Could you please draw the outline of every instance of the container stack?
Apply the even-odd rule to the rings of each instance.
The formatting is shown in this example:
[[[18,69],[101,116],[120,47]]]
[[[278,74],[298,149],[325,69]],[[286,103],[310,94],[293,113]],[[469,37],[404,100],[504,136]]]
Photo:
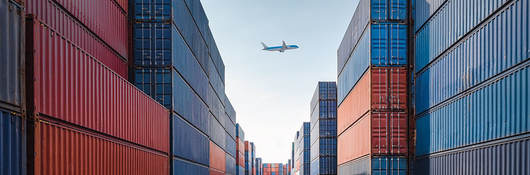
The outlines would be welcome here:
[[[261,175],[263,174],[262,163],[263,165],[262,160],[262,158],[256,158],[256,167],[255,165],[256,169],[256,175]]]
[[[0,46],[6,62],[0,65],[10,67],[3,69],[1,81],[7,80],[0,96],[2,112],[2,128],[11,131],[6,133],[15,136],[9,138],[8,144],[16,144],[17,148],[4,155],[10,155],[9,165],[2,174],[79,174],[83,173],[100,174],[162,174],[169,173],[168,155],[169,151],[169,112],[164,107],[136,88],[126,80],[127,75],[128,46],[127,3],[121,3],[111,0],[99,0],[93,3],[75,3],[65,0],[27,0],[23,3],[6,1],[1,1],[0,10],[3,17],[1,23],[7,22],[7,31],[9,46]],[[4,160],[0,163],[4,168]],[[22,6],[26,12],[21,11]]]
[[[235,112],[225,93],[224,80],[224,65],[208,25],[208,21],[203,8],[199,0],[168,0],[154,1],[148,0],[146,1],[136,1],[130,13],[134,13],[132,38],[133,38],[134,57],[133,66],[134,73],[132,79],[137,86],[169,109],[171,113],[171,139],[172,146],[171,153],[171,174],[236,174],[236,119]]]
[[[236,125],[236,145],[237,143],[236,150],[236,175],[245,175],[246,155],[246,147],[244,139],[244,132],[240,124],[238,122]]]
[[[311,175],[336,175],[337,173],[337,118],[337,88],[335,82],[319,82],[316,88],[310,104],[310,114],[311,132],[310,136],[311,150],[311,163],[310,165]]]
[[[0,174],[12,174],[14,175],[27,174],[27,169],[23,166],[26,165],[26,141],[27,135],[25,131],[27,127],[26,121],[25,98],[25,77],[23,71],[25,67],[24,51],[24,15],[22,3],[18,2],[1,0],[0,3],[0,37],[3,41],[0,44],[0,156]]]
[[[338,51],[338,117],[337,121],[338,141],[338,174],[344,175],[359,174],[408,174],[409,134],[408,121],[409,117],[408,100],[408,44],[409,6],[407,0],[387,0],[379,1],[361,0],[356,10]]]
[[[250,164],[252,169],[251,172],[252,172],[251,175],[256,175],[256,148],[253,142],[250,143],[251,149],[251,164]]]
[[[420,0],[415,2],[416,13],[414,30],[416,47],[414,68],[415,102],[415,114],[417,130],[415,174],[530,174],[529,147],[530,141],[529,94],[530,66],[529,30],[530,4],[529,0],[441,1]]]
[[[284,165],[286,165],[286,169],[284,170],[286,174],[287,175],[291,175],[291,171],[292,163],[290,162],[292,162],[290,158],[287,163]]]
[[[301,127],[299,131],[298,130],[295,136],[294,149],[295,152],[294,159],[295,166],[294,169],[294,174],[299,175],[310,175],[310,152],[311,154],[310,147],[310,122],[304,122]]]
[[[283,165],[279,163],[264,163],[263,166],[263,175],[282,175],[284,174],[280,174],[280,167]]]
[[[255,147],[253,142],[245,141],[245,175],[255,175],[255,154]]]

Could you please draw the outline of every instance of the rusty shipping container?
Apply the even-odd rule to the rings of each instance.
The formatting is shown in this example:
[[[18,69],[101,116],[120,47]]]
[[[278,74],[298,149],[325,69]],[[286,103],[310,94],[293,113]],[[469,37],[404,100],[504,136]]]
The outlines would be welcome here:
[[[47,0],[43,0],[39,1],[35,0],[28,0],[28,6],[26,9],[27,13],[34,16],[42,22],[42,24],[60,34],[67,39],[67,40],[96,58],[104,64],[124,78],[128,78],[127,62],[127,58],[117,52],[97,35],[95,34],[82,23],[72,16],[71,16],[69,12],[64,10],[61,6],[53,1]],[[121,31],[126,33],[128,29],[124,28]],[[112,31],[119,30],[117,29],[113,29]]]
[[[114,50],[126,59],[128,58],[128,22],[127,15],[114,0],[93,0],[89,3],[81,0],[26,0],[26,13],[36,15],[38,19],[51,26],[58,27],[67,27],[60,25],[65,23],[63,18],[70,17],[74,17],[76,22],[80,23],[110,46]],[[66,9],[67,13],[59,13],[54,8]]]
[[[118,140],[101,134],[77,127],[63,123],[37,119],[34,123],[34,174],[38,175],[43,174],[132,174],[169,174],[169,159],[167,153],[150,150],[143,147]]]
[[[27,74],[33,76],[32,86],[28,85],[33,90],[27,89],[34,97],[34,106],[35,114],[54,118],[90,129],[164,152],[169,152],[169,111],[104,65],[81,48],[78,47],[61,35],[37,20],[28,19],[27,28],[28,61],[33,62],[32,71]]]

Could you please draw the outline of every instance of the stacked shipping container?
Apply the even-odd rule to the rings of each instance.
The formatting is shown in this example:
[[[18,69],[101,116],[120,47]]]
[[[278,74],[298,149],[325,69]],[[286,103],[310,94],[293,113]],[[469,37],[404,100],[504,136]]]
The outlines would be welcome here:
[[[283,165],[280,163],[264,163],[263,166],[263,175],[283,175]]]
[[[294,170],[293,170],[295,175],[310,175],[310,147],[311,149],[310,142],[310,123],[305,121],[302,125],[302,126],[295,136],[294,149],[295,153],[294,158]]]
[[[408,0],[385,0],[381,1],[361,0],[357,8],[338,51],[338,117],[337,121],[338,141],[338,174],[347,175],[362,173],[366,174],[379,173],[403,174],[407,173],[408,141],[408,99],[407,95],[408,65]]]
[[[529,15],[530,2],[526,0],[478,0],[466,1],[444,0],[417,0],[415,4],[416,12],[414,17],[416,22],[414,28],[416,46],[414,67],[415,103],[415,114],[417,130],[415,174],[530,174],[530,167],[528,141],[530,137],[529,100],[529,44]]]
[[[256,175],[261,175],[263,174],[262,169],[262,164],[263,166],[262,159],[263,158],[256,158],[256,166],[255,164],[256,170]]]
[[[236,146],[236,122],[235,112],[225,93],[224,82],[224,65],[208,25],[208,21],[201,4],[199,0],[172,0],[150,1],[136,1],[130,13],[134,14],[133,21],[134,74],[133,76],[135,84],[146,93],[150,95],[170,110],[172,123],[171,141],[172,173],[177,174],[236,174]]]
[[[236,175],[243,175],[245,174],[246,158],[245,153],[246,148],[245,150],[244,132],[239,123],[237,124],[236,125],[236,145],[237,143],[236,150],[236,166],[237,164],[236,171]]]
[[[255,175],[255,147],[253,142],[245,141],[245,175]]]
[[[310,119],[311,127],[310,142],[311,140],[311,168],[310,166],[311,175],[333,175],[337,174],[337,106],[337,90],[335,82],[319,82],[312,98],[310,105],[311,115]]]

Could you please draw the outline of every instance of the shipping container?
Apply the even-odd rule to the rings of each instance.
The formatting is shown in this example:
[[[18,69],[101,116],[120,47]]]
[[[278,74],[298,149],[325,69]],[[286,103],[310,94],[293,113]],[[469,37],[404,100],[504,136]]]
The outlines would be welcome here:
[[[84,173],[93,174],[169,174],[169,163],[167,153],[160,152],[126,142],[81,128],[59,122],[49,121],[37,119],[33,126],[35,131],[33,140],[34,146],[34,174],[80,174]]]
[[[94,0],[93,3],[81,3],[81,1],[63,0],[26,0],[26,13],[35,15],[37,19],[59,31],[63,31],[72,32],[62,24],[67,23],[64,18],[76,18],[70,22],[80,23],[84,26],[91,32],[101,39],[120,55],[127,60],[128,58],[128,46],[128,20],[127,15],[114,0]],[[67,12],[59,12],[56,8],[64,9]],[[63,27],[65,30],[56,29]],[[82,38],[80,41],[84,41]]]
[[[238,153],[236,158],[237,160],[237,165],[244,167],[245,167],[245,158],[244,143],[243,141],[239,139],[237,147],[237,151]]]
[[[336,174],[337,160],[337,101],[336,97],[337,91],[335,82],[318,82],[317,86],[313,95],[310,105],[311,110],[310,115],[310,165],[311,175],[321,175],[319,174],[331,175]],[[287,175],[287,167],[291,163],[287,163],[284,167],[283,173]]]
[[[195,128],[189,123],[184,120],[177,114],[173,114],[172,121],[172,136],[171,140],[172,144],[172,154],[179,159],[183,159],[190,160],[197,163],[193,164],[201,164],[208,167],[210,158],[209,149],[210,142],[207,136]],[[176,163],[180,166],[185,166],[184,164]],[[177,159],[176,157],[173,160]],[[174,167],[177,165],[173,165]]]
[[[210,140],[211,140],[221,147],[221,149],[225,150],[226,142],[226,135],[227,135],[224,129],[220,123],[210,114],[210,130],[209,128],[210,133],[208,135],[210,136]]]
[[[186,160],[173,157],[172,162],[171,160],[172,166],[171,174],[180,175],[180,174],[191,175],[191,174],[196,175],[194,174],[201,175],[206,175],[210,173],[208,166],[203,165],[191,162]]]
[[[414,173],[419,175],[428,174],[449,174],[453,175],[476,174],[530,174],[530,160],[528,159],[530,156],[530,135],[528,134],[507,138],[467,147],[463,148],[455,149],[441,153],[418,157],[414,166],[416,167]]]
[[[416,119],[417,131],[417,140],[416,153],[418,156],[464,146],[480,143],[486,141],[519,134],[530,132],[530,112],[528,108],[530,105],[528,97],[530,93],[529,81],[530,77],[530,61],[528,60],[522,64],[501,74],[462,94],[445,103],[441,107],[433,109],[421,115]]]
[[[227,134],[225,138],[226,138],[225,145],[225,149],[226,153],[233,157],[235,157],[237,153],[236,142],[234,139]]]
[[[25,63],[24,60],[24,29],[23,10],[18,6],[10,1],[4,0],[0,2],[0,31],[0,37],[4,41],[0,42],[0,104],[4,108],[20,109],[24,104],[22,104],[24,98],[23,94],[24,80],[23,72]],[[1,103],[6,103],[6,105],[2,104]]]
[[[236,159],[232,156],[229,154],[224,155],[226,156],[226,175],[236,175],[236,167],[237,167],[236,163]]]
[[[38,1],[34,0],[28,0],[28,7],[26,8],[26,12],[34,16],[41,21],[41,25],[59,34],[67,40],[97,59],[105,65],[124,78],[128,78],[127,58],[126,55],[121,55],[113,49],[98,36],[90,30],[82,23],[72,16],[59,5],[50,0],[42,0]],[[121,33],[128,33],[127,28],[122,28]],[[120,31],[113,28],[112,31]]]
[[[150,68],[137,68],[135,71],[135,85],[147,94],[151,96],[167,108],[171,109],[188,122],[190,123],[206,135],[209,133],[210,123],[208,106],[206,104],[184,80],[179,73],[172,69]]]
[[[296,163],[295,170],[294,168],[294,173],[300,175],[309,175],[310,173],[310,166],[311,158],[310,160],[311,154],[310,156],[311,150],[310,152],[311,147],[310,138],[311,140],[310,129],[310,122],[304,122],[301,127],[299,131],[297,131],[297,132],[294,139],[294,159]]]
[[[0,108],[0,156],[0,174],[19,175],[23,175],[27,174],[26,161],[26,139],[27,135],[25,131],[26,131],[26,120],[22,117],[20,113],[15,112],[3,109]]]
[[[430,108],[432,108],[460,93],[465,93],[470,88],[478,86],[484,81],[495,78],[495,76],[522,63],[530,57],[529,46],[530,45],[528,16],[530,16],[528,10],[530,2],[526,1],[518,1],[512,3],[493,15],[478,28],[475,29],[464,37],[458,36],[461,39],[448,50],[441,55],[437,56],[438,53],[432,56],[421,53],[417,53],[416,62],[417,73],[415,77],[416,81],[416,107],[417,114],[424,112]],[[417,51],[422,50],[437,50],[428,44],[422,42],[428,42],[438,40],[440,33],[453,29],[442,29],[435,29],[440,30],[428,35],[417,33]],[[442,37],[447,40],[442,43],[451,43],[457,41]],[[441,50],[446,50],[446,47],[439,46]],[[453,16],[456,14],[445,14]]]
[[[337,130],[339,135],[347,128],[358,120],[358,119],[369,111],[387,111],[406,112],[407,110],[408,102],[407,69],[402,67],[370,67],[361,78],[357,85],[351,91],[343,102],[338,108]]]
[[[407,33],[408,25],[399,23],[378,23],[369,25],[356,46],[351,55],[345,63],[344,68],[338,71],[338,80],[337,84],[338,88],[338,103],[341,104],[344,99],[369,67],[386,67],[390,66],[394,67],[405,66],[408,64],[407,50],[408,52],[408,42]]]
[[[210,156],[209,160],[210,170],[215,169],[213,170],[223,173],[227,172],[226,171],[226,153],[220,148],[222,147],[217,146],[214,142],[210,141],[209,152]]]
[[[408,163],[406,158],[400,157],[389,156],[379,157],[375,157],[365,156],[358,159],[343,164],[338,167],[338,175],[351,175],[362,174],[385,175],[390,174],[395,175],[404,175],[408,174],[407,167]]]
[[[33,68],[28,74],[33,81],[32,89],[27,89],[34,95],[34,106],[35,114],[54,118],[142,145],[164,152],[169,152],[169,123],[168,110],[130,84],[127,80],[121,77],[83,50],[52,29],[47,27],[37,20],[29,19],[27,25],[28,61],[32,62]]]

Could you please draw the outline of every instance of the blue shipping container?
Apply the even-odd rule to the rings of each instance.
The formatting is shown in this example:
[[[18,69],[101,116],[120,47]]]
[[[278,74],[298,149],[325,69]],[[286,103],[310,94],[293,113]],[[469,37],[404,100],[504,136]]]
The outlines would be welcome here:
[[[426,174],[455,175],[480,174],[530,174],[530,134],[507,138],[482,144],[449,151],[443,153],[430,155],[417,158],[415,165],[416,169],[413,174],[422,175]]]
[[[225,138],[226,138],[225,144],[226,144],[225,148],[226,153],[227,153],[233,157],[237,156],[236,155],[236,143],[235,139],[231,137],[231,136],[227,134]]]
[[[20,107],[22,99],[21,92],[21,88],[24,82],[21,76],[21,71],[24,67],[23,54],[24,53],[22,39],[24,29],[23,20],[23,11],[15,4],[11,3],[11,1],[4,0],[0,2],[0,32],[0,38],[3,40],[0,43],[0,102],[8,103],[8,104]]]
[[[528,106],[530,106],[528,97],[530,93],[529,81],[530,79],[530,60],[527,60],[525,63],[498,76],[472,89],[467,93],[456,97],[451,101],[422,115],[416,120],[417,136],[416,155],[423,155],[463,146],[523,133],[530,131],[530,114]]]
[[[26,174],[26,134],[24,133],[26,124],[19,114],[2,109],[0,109],[0,170],[0,174],[13,175],[21,175]]]
[[[371,173],[370,168],[370,156],[366,155],[368,156],[361,157],[342,164],[338,166],[338,175],[367,175]]]
[[[226,168],[225,166],[226,171],[226,175],[235,175],[236,173],[236,162],[235,158],[230,155],[227,154],[226,157]]]
[[[172,174],[177,175],[203,175],[208,175],[209,173],[209,169],[207,166],[201,165],[191,162],[182,159],[174,158],[172,160]]]
[[[416,75],[416,112],[420,113],[478,84],[526,60],[530,57],[529,46],[529,35],[528,10],[521,9],[529,9],[529,1],[518,1],[492,18],[479,29],[457,44],[449,51],[441,56],[428,67]],[[429,61],[425,58],[418,56],[416,66],[421,67]],[[418,50],[430,50],[428,44],[418,44]],[[423,39],[438,38],[433,33],[432,36]]]
[[[172,148],[172,154],[182,159],[190,160],[203,165],[208,166],[209,164],[209,141],[208,137],[192,126],[176,114],[173,114],[172,119],[172,135],[171,133],[172,139],[171,138]]]
[[[217,144],[221,149],[226,150],[226,142],[225,144],[227,134],[222,126],[217,119],[210,114],[210,129],[209,137],[210,135],[210,140]]]

